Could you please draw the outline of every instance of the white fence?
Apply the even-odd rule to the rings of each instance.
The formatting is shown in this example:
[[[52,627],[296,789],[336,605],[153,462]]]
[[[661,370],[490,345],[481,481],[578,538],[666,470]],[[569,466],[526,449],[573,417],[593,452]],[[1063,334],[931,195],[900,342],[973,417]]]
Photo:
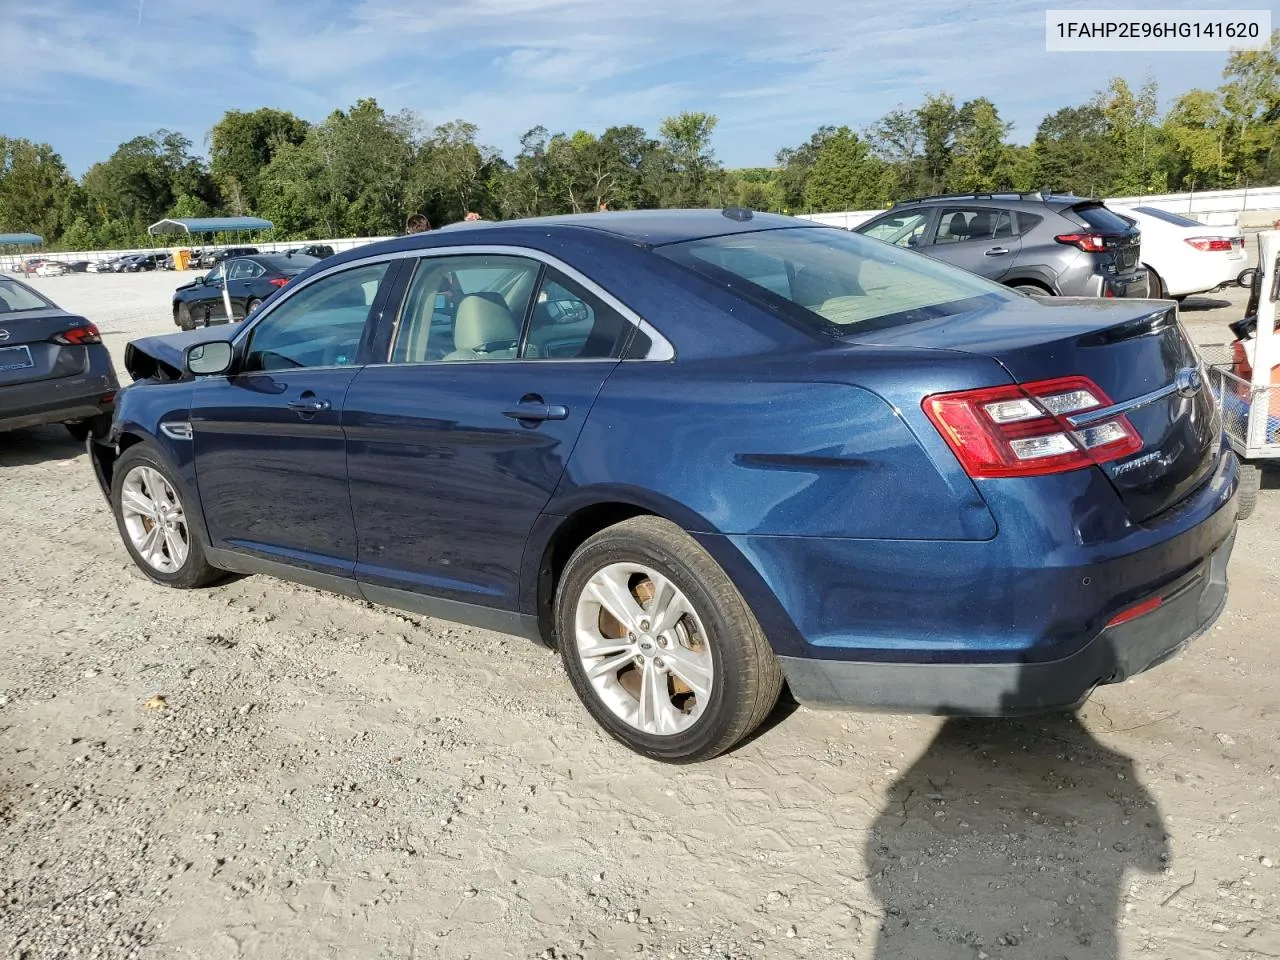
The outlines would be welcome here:
[[[123,249],[104,251],[44,252],[38,248],[18,254],[8,254],[0,258],[0,269],[10,270],[21,262],[32,257],[69,263],[80,261],[98,262],[129,254],[167,254],[182,249],[218,249],[230,246],[251,246],[263,253],[280,252],[313,244],[328,244],[337,253],[367,244],[392,238],[388,237],[368,237],[364,238],[345,238],[311,241],[256,242],[251,240],[229,244],[204,244],[191,240],[166,246]]]

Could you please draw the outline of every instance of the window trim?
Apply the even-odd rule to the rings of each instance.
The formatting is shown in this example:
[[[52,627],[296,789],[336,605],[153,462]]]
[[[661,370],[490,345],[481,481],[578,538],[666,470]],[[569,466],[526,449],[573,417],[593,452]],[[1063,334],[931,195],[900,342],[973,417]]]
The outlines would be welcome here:
[[[537,249],[509,244],[460,244],[449,246],[418,248],[373,254],[326,267],[299,282],[295,280],[282,290],[280,297],[258,311],[252,321],[244,321],[231,341],[237,350],[242,349],[242,341],[249,336],[254,328],[300,292],[315,282],[334,273],[378,262],[469,255],[502,255],[527,258],[555,268],[599,297],[616,310],[637,330],[649,337],[651,345],[645,356],[620,360],[616,358],[575,358],[553,361],[577,363],[666,362],[676,360],[676,353],[670,341],[646,320],[598,283],[575,268],[556,257]],[[376,325],[384,319],[389,304],[384,301],[380,310],[371,318]],[[509,360],[486,360],[482,361],[450,361],[451,366],[463,363],[492,363],[514,362]],[[382,365],[382,360],[372,360],[367,366]],[[623,343],[623,352],[628,346],[634,335]],[[388,343],[387,355],[389,364],[390,348]]]

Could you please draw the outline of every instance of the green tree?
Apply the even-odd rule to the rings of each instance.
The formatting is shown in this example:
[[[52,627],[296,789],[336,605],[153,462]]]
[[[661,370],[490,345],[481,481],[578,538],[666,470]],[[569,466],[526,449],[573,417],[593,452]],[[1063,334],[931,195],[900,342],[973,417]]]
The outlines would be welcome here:
[[[1269,45],[1265,49],[1235,51],[1231,54],[1223,73],[1226,83],[1220,88],[1223,108],[1229,128],[1231,168],[1237,179],[1267,179],[1273,182],[1280,177],[1280,28],[1272,32]]]
[[[994,104],[986,98],[979,98],[965,103],[957,113],[952,160],[948,175],[949,189],[959,192],[976,192],[1012,188],[1013,172],[1008,149],[1005,139],[1011,125],[1001,120]]]
[[[69,174],[61,157],[50,145],[0,136],[0,230],[35,232],[52,245],[70,227],[82,208],[82,195],[75,181]]]
[[[1038,185],[1082,195],[1103,195],[1114,178],[1113,159],[1107,134],[1107,122],[1103,112],[1095,103],[1082,106],[1062,108],[1041,121],[1032,146]]]
[[[1169,160],[1166,172],[1167,179],[1174,188],[1212,188],[1228,185],[1231,181],[1227,151],[1230,125],[1223,111],[1221,97],[1216,92],[1192,90],[1177,99],[1163,122],[1163,135],[1169,146]]]
[[[869,145],[848,127],[839,127],[822,144],[806,182],[805,202],[808,208],[819,211],[832,211],[869,208],[878,204],[881,179],[881,164],[871,153]]]
[[[667,155],[667,168],[661,195],[661,202],[667,206],[695,207],[706,205],[711,198],[715,179],[720,170],[711,145],[711,137],[718,120],[715,115],[699,112],[682,112],[677,115],[663,120],[659,129],[661,143]]]
[[[289,112],[267,107],[248,112],[229,110],[211,129],[208,136],[211,172],[221,189],[229,211],[237,215],[257,212],[261,196],[261,174],[284,144],[298,145],[305,139],[309,124]]]
[[[803,144],[794,148],[783,148],[775,157],[779,167],[778,188],[784,208],[790,211],[804,211],[808,179],[823,147],[836,134],[836,127],[822,126]]]
[[[944,192],[948,181],[960,118],[951,96],[944,93],[926,95],[924,103],[916,111],[921,144],[921,158],[925,182],[930,193]]]

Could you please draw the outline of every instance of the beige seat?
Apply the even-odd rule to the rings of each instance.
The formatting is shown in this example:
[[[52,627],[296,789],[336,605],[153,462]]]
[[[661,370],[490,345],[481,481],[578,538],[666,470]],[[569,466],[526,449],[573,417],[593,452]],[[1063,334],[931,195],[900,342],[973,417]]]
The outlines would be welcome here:
[[[444,356],[444,361],[499,359],[515,359],[518,349],[519,327],[507,306],[481,294],[468,294],[459,301],[454,324],[454,351]],[[492,345],[490,350],[481,351],[486,345]]]

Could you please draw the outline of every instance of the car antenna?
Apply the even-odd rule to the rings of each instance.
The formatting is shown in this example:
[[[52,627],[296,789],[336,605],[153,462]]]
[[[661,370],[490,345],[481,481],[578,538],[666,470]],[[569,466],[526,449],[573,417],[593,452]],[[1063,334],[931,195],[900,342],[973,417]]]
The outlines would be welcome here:
[[[722,215],[732,220],[743,222],[751,220],[753,216],[753,210],[743,207],[727,207],[722,210]]]

